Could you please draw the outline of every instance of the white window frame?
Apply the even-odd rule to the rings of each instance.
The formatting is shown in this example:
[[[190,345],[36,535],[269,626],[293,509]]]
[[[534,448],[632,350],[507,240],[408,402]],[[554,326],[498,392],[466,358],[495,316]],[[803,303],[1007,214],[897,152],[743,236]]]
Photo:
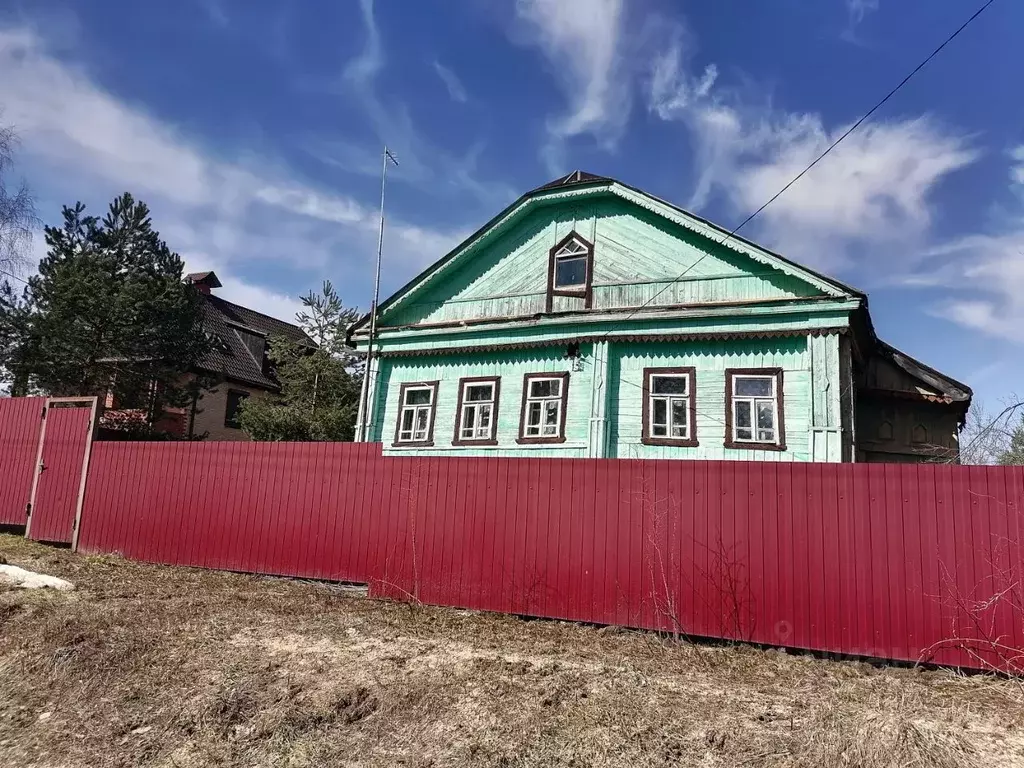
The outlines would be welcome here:
[[[780,408],[782,378],[779,372],[736,372],[731,372],[728,384],[730,388],[731,428],[731,439],[734,444],[758,446],[770,445],[777,446],[782,445],[783,431]],[[737,395],[737,382],[742,379],[768,380],[771,385],[771,396]],[[769,402],[772,410],[772,429],[773,437],[769,440],[759,439],[758,415],[759,406]],[[750,407],[750,437],[739,437],[738,408],[739,403],[747,403]]]
[[[456,421],[456,431],[453,443],[457,444],[491,442],[495,440],[497,421],[500,378],[496,377],[481,377],[460,379],[459,404],[459,410]],[[468,390],[473,387],[491,387],[490,399],[469,401],[467,397]],[[489,422],[485,434],[480,434],[480,413],[485,406],[490,406]],[[467,436],[466,431],[466,416],[469,411],[474,412],[474,432]]]
[[[565,442],[564,426],[566,418],[568,375],[560,374],[537,373],[525,375],[519,441],[527,443],[544,442]],[[533,384],[545,381],[557,381],[559,386],[559,394],[555,396],[533,396],[532,391]],[[552,434],[544,434],[546,407],[548,403],[556,403],[555,422],[556,433]],[[537,424],[531,424],[531,412],[534,404],[539,404],[538,412],[540,418]]]
[[[551,274],[551,291],[585,291],[588,284],[590,265],[590,247],[577,236],[573,236],[571,240],[559,248],[553,255],[554,262]],[[583,258],[584,266],[583,282],[566,285],[558,285],[558,265],[561,260]]]
[[[648,368],[644,370],[644,395],[647,400],[644,422],[645,438],[648,442],[672,444],[690,443],[695,440],[695,432],[693,400],[695,383],[693,370],[661,369]],[[655,392],[654,379],[683,379],[686,384],[685,394],[659,394]],[[673,434],[673,413],[672,402],[680,399],[684,404],[686,427],[685,433],[681,436]],[[662,435],[655,434],[655,405],[656,401],[665,401],[667,423],[665,423],[666,433]]]
[[[400,398],[394,445],[425,445],[432,444],[434,421],[438,388],[438,382],[416,383],[404,385],[400,390]],[[411,392],[428,391],[431,399],[425,404],[408,404],[408,397]],[[425,432],[422,437],[417,437],[418,430],[416,428],[419,412],[425,410],[427,414],[427,423]],[[402,428],[406,412],[412,412],[412,428],[408,430]]]

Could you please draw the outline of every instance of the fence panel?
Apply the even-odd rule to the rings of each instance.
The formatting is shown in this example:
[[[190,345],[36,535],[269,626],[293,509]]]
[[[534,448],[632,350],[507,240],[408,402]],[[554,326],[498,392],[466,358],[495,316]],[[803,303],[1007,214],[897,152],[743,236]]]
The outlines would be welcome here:
[[[144,444],[98,443],[93,452],[79,542],[85,552],[113,552],[157,562],[369,583],[372,595],[462,607],[615,624],[831,652],[974,667],[1013,665],[1009,657],[1024,643],[1024,615],[1014,593],[998,599],[999,586],[1021,582],[1024,472],[1017,468],[758,463],[508,458],[382,457],[379,444]]]
[[[25,525],[27,518],[27,506],[30,500],[32,482],[37,460],[39,438],[46,397],[26,398],[0,398],[0,499],[0,525]]]

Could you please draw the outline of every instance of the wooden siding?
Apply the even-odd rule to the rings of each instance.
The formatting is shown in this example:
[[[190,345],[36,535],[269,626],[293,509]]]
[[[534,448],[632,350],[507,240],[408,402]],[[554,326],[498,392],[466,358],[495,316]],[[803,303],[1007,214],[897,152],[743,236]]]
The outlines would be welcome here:
[[[384,416],[374,419],[373,439],[384,443],[386,453],[435,453],[472,455],[718,459],[782,461],[840,461],[842,457],[838,335],[738,341],[633,343],[604,342],[581,345],[583,370],[571,372],[565,444],[557,446],[520,446],[517,442],[524,372],[563,372],[571,369],[563,347],[465,355],[458,359],[451,357],[398,358],[382,360],[380,383],[376,390],[375,412]],[[725,369],[779,367],[783,369],[787,449],[783,451],[751,451],[725,448]],[[644,367],[691,367],[696,369],[698,447],[688,448],[643,445],[641,439],[642,373]],[[497,446],[452,446],[460,378],[472,376],[501,376],[501,400],[498,412]],[[432,447],[401,450],[391,446],[398,410],[401,383],[440,380]]]
[[[804,337],[756,342],[733,342],[629,345],[618,349],[613,344],[609,378],[609,395],[612,405],[609,425],[611,458],[667,458],[781,461],[809,461],[813,459],[810,435],[812,406],[811,383],[811,355],[808,349],[808,339]],[[725,449],[725,369],[730,368],[761,368],[780,367],[784,372],[784,399],[787,451],[758,451]],[[671,447],[641,444],[642,377],[644,367],[691,367],[696,369],[696,419],[699,447]]]
[[[382,360],[379,381],[374,399],[374,418],[371,441],[383,442],[385,453],[414,455],[433,454],[582,457],[587,453],[591,399],[592,368],[570,373],[566,425],[566,443],[554,445],[520,445],[515,442],[518,437],[524,374],[538,372],[563,373],[571,369],[563,346],[513,352],[467,355],[458,359],[436,357]],[[497,375],[502,379],[497,421],[497,446],[453,446],[459,378]],[[440,381],[439,386],[432,447],[400,449],[392,446],[399,405],[399,391],[403,382]]]
[[[596,200],[543,208],[533,212],[443,280],[384,313],[384,325],[439,322],[472,318],[528,315],[544,311],[549,249],[574,229],[595,244],[593,308],[636,307],[649,301],[655,306],[664,305],[820,296],[821,292],[808,284],[758,263],[619,198],[605,196]],[[558,298],[553,308],[556,312],[582,308],[580,299]]]

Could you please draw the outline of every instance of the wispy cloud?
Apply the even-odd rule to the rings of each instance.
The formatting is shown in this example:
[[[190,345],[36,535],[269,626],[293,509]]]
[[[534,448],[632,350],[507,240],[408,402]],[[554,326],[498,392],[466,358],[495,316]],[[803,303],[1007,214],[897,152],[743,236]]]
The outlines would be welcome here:
[[[613,146],[621,136],[629,116],[631,97],[629,75],[622,49],[625,30],[625,12],[622,0],[517,0],[516,14],[528,32],[527,41],[541,50],[565,95],[568,105],[566,113],[549,118],[547,125],[549,141],[543,152],[552,176],[562,172],[562,146],[565,141],[586,133],[605,146]]]
[[[468,102],[468,96],[464,86],[454,71],[435,60],[432,65],[445,86],[451,99],[456,102],[463,103]]]
[[[264,296],[276,308],[281,291],[262,289],[252,281],[256,265],[281,271],[287,263],[289,281],[294,281],[297,271],[313,286],[333,274],[370,275],[378,219],[375,206],[366,207],[354,198],[307,183],[274,157],[240,155],[225,159],[136,106],[128,105],[97,85],[84,70],[51,55],[44,40],[29,28],[0,28],[0,102],[5,106],[5,119],[19,131],[24,158],[37,192],[49,199],[90,201],[93,206],[104,205],[109,197],[127,189],[144,198],[153,209],[156,224],[170,244],[186,258],[191,269],[219,268],[230,293]],[[393,219],[389,226],[391,278],[396,284],[455,244],[462,231],[430,230]],[[42,211],[45,219],[56,212]],[[359,297],[345,297],[357,304]]]
[[[515,198],[515,193],[508,185],[483,179],[478,175],[479,144],[474,144],[462,152],[452,151],[440,146],[420,130],[407,103],[382,92],[377,76],[387,66],[387,54],[375,19],[373,0],[362,0],[360,7],[365,36],[363,48],[344,68],[341,83],[333,85],[332,92],[347,99],[354,99],[360,107],[377,139],[375,144],[346,137],[307,136],[304,148],[320,161],[357,175],[376,175],[380,173],[379,157],[384,143],[400,159],[401,164],[392,177],[398,183],[404,183],[430,192],[474,197],[483,210],[497,210]],[[446,83],[454,100],[467,97],[455,74],[436,62],[437,72]]]
[[[926,254],[928,259],[908,282],[920,285],[945,287],[956,294],[953,298],[939,303],[933,310],[934,314],[970,328],[1024,344],[1024,146],[1011,150],[1009,171],[1010,191],[1018,201],[1018,209],[999,225],[987,232],[961,237],[934,247]]]
[[[930,195],[947,176],[978,158],[967,137],[948,131],[927,116],[865,124],[759,215],[751,227],[763,241],[804,262],[832,269],[848,267],[854,250],[863,258],[889,258],[888,246],[911,243],[923,237],[931,224]],[[697,177],[689,206],[703,208],[715,194],[724,197],[738,218],[751,214],[793,179],[847,129],[846,125],[827,126],[821,114],[790,113],[755,104],[745,104],[727,90],[715,92],[717,70],[712,65],[696,76],[689,73],[679,49],[671,49],[654,61],[648,108],[664,120],[678,120],[688,128],[696,153]]]

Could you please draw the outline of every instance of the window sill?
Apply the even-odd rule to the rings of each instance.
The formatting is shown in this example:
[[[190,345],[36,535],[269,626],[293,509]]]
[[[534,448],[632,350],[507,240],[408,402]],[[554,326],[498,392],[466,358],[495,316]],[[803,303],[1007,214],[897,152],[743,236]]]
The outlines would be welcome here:
[[[787,450],[786,444],[750,442],[727,441],[723,444],[726,448],[744,450],[750,450],[771,451],[782,452]]]
[[[645,436],[641,438],[641,443],[645,445],[658,446],[685,447],[700,447],[697,438],[685,439],[662,438]]]
[[[393,442],[391,445],[392,448],[400,448],[431,447],[435,446],[432,440],[430,441],[404,442]]]
[[[490,439],[488,440],[453,440],[451,444],[452,446],[461,447],[484,447],[497,446],[499,442],[495,439]]]
[[[459,453],[477,450],[489,452],[497,452],[513,450],[520,448],[527,448],[530,444],[524,446],[506,442],[493,445],[474,444],[470,445],[455,445],[441,444],[429,446],[409,446],[409,444],[392,444],[384,448],[386,453],[401,451],[432,453],[442,452]],[[581,442],[564,442],[541,444],[537,448],[547,448],[551,450],[587,450],[588,444]]]
[[[520,445],[531,445],[560,444],[566,442],[566,438],[563,436],[559,437],[518,437],[515,442]]]

